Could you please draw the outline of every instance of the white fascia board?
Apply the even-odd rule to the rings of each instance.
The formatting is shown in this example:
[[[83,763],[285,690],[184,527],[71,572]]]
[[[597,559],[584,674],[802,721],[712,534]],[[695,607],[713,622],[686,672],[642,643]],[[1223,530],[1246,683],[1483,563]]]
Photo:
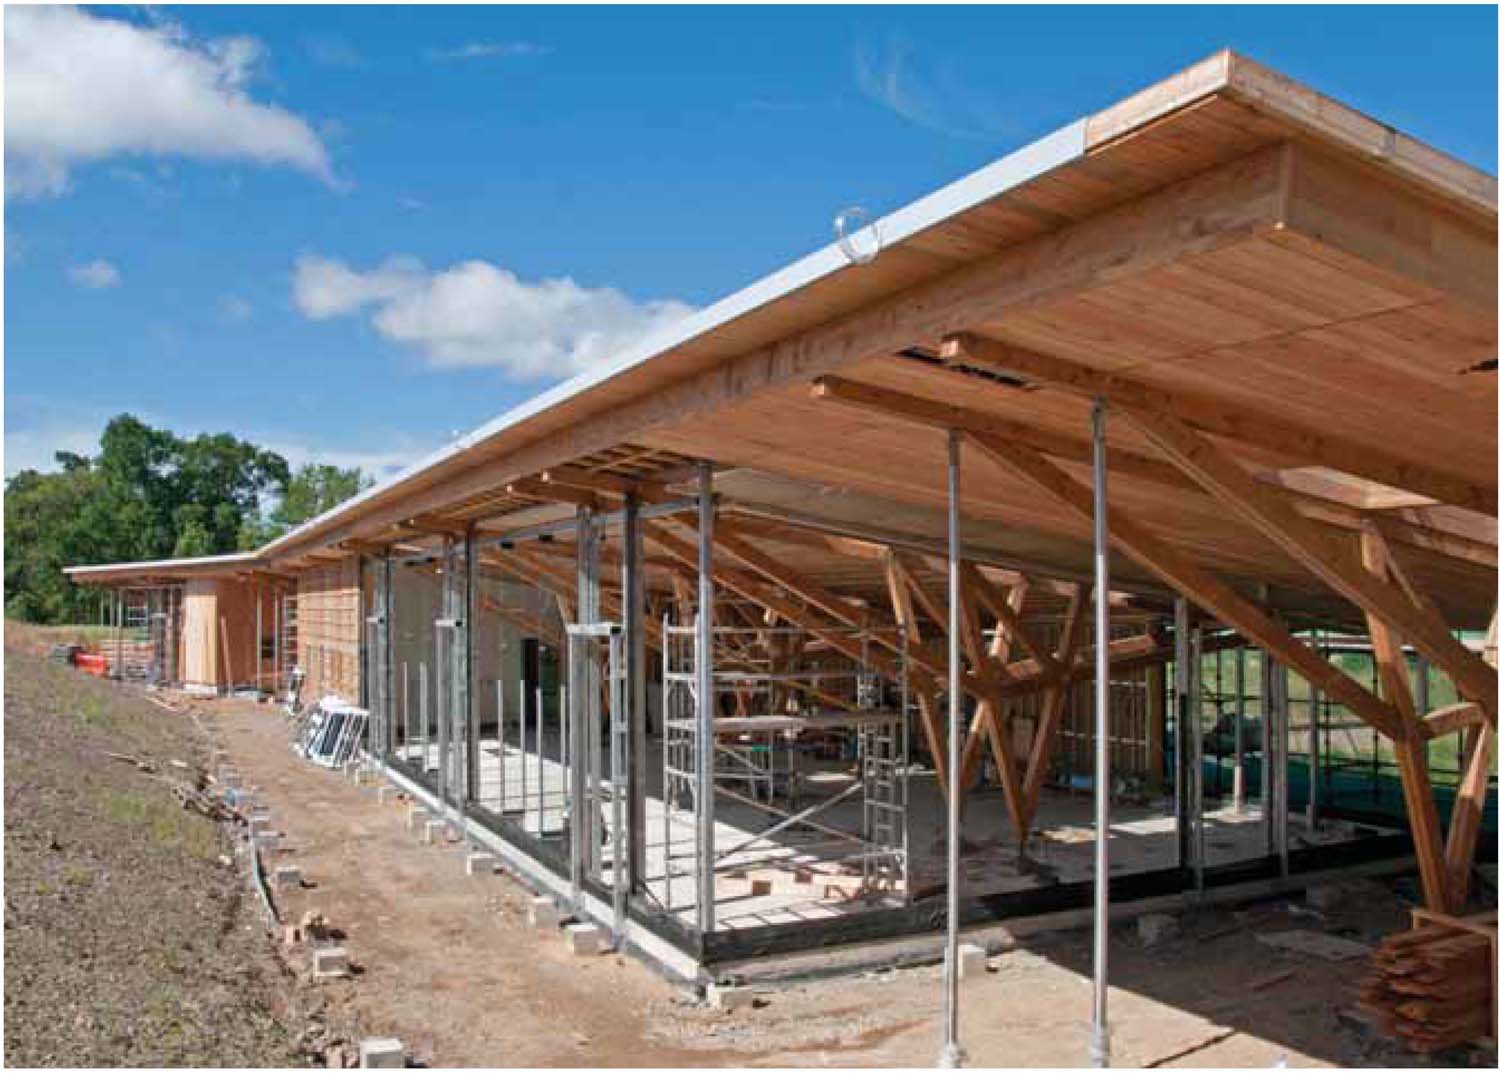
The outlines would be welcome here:
[[[838,243],[832,243],[659,331],[613,359],[593,367],[515,407],[377,485],[270,542],[257,553],[265,556],[348,513],[453,457],[704,334],[852,266]],[[1087,119],[1080,119],[874,222],[883,249],[893,247],[918,234],[1084,155]]]

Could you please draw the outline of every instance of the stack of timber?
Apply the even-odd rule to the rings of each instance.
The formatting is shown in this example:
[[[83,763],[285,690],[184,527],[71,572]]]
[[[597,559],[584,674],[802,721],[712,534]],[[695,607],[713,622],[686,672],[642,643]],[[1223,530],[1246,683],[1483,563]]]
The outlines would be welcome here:
[[[1374,952],[1370,975],[1360,987],[1361,1005],[1378,1018],[1383,1032],[1403,1040],[1413,1049],[1426,1053],[1453,1047],[1494,1036],[1495,993],[1495,914],[1464,920],[1423,911],[1414,916],[1414,929],[1387,937]]]
[[[105,656],[111,675],[128,680],[147,680],[153,676],[156,659],[154,644],[148,639],[111,639],[100,641],[98,649]]]

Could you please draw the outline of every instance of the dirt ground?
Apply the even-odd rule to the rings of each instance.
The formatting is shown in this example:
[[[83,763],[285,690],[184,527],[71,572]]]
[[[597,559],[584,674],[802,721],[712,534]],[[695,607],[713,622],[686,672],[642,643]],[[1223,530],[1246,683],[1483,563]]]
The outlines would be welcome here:
[[[291,1038],[312,1007],[321,1005],[321,1020],[356,1035],[396,1035],[421,1065],[506,1067],[931,1066],[936,1058],[942,987],[937,967],[894,969],[765,988],[752,1009],[727,1013],[710,1010],[630,957],[572,958],[558,936],[535,932],[525,924],[526,889],[511,876],[465,877],[461,846],[423,846],[406,830],[404,805],[378,805],[374,792],[298,760],[287,748],[288,721],[270,707],[226,699],[192,706],[211,736],[259,788],[290,848],[272,861],[300,865],[308,885],[277,897],[288,920],[315,909],[343,938],[357,969],[352,979],[292,990],[313,994],[279,1024],[259,1002],[254,976],[224,986],[246,1000],[234,1028],[261,1027],[247,1015],[267,1013],[262,1038],[224,1044],[214,1063],[279,1064],[295,1056]],[[1465,1054],[1419,1060],[1372,1035],[1354,1003],[1362,960],[1334,961],[1273,949],[1256,936],[1296,928],[1367,942],[1404,922],[1399,886],[1361,888],[1346,906],[1323,915],[1280,901],[1185,916],[1175,937],[1146,948],[1129,927],[1115,933],[1110,1001],[1116,1065],[1205,1066],[1446,1065],[1494,1062]],[[962,986],[962,1035],[971,1066],[1074,1066],[1087,1064],[1088,933],[1060,932],[1034,938],[992,960],[990,972]],[[78,988],[49,984],[44,966],[13,985],[16,938],[50,936],[34,903],[7,911],[7,1061],[55,1057],[87,1064],[89,1059],[54,1031],[91,1009],[70,997]],[[153,870],[143,891],[162,905],[182,901],[217,926],[225,907],[187,897],[186,880],[218,866],[180,854],[183,862]],[[175,965],[171,982],[186,981],[207,961],[207,940],[233,939],[277,967],[263,934],[183,926],[168,934],[195,939],[195,958]],[[76,675],[11,660],[7,692],[7,766],[12,765],[13,722],[9,683]],[[110,938],[157,934],[138,913],[114,918]],[[73,809],[49,825],[55,834],[98,825]],[[157,710],[160,726],[186,738],[185,717]],[[11,783],[7,783],[7,884],[12,873]],[[45,923],[54,930],[78,919],[71,908]],[[131,690],[93,684],[88,694],[128,695]],[[43,1047],[49,1027],[70,1047]],[[48,711],[31,703],[30,726]]]
[[[7,1066],[296,1065],[295,986],[280,968],[248,906],[243,874],[234,867],[230,842],[217,823],[179,807],[166,781],[190,781],[204,742],[187,723],[128,693],[32,655],[9,649],[5,669],[5,1062]],[[110,752],[158,762],[154,775],[110,756]]]

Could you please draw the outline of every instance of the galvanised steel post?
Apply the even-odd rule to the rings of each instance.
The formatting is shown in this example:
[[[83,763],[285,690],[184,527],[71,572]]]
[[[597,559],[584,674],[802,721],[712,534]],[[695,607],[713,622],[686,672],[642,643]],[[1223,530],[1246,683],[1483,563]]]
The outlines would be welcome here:
[[[960,897],[959,892],[959,862],[961,835],[960,743],[964,700],[959,636],[961,557],[960,511],[961,488],[961,433],[950,429],[947,439],[948,615],[948,694],[947,913],[944,979],[944,1038],[938,1064],[946,1069],[962,1066],[964,1056],[959,1037],[958,952]]]
[[[1110,773],[1110,685],[1109,652],[1110,625],[1108,543],[1107,466],[1105,435],[1106,404],[1102,398],[1095,400],[1092,416],[1094,508],[1093,532],[1095,611],[1095,839],[1093,965],[1093,991],[1090,1054],[1094,1067],[1107,1067],[1111,1056],[1107,1004],[1108,983]]]
[[[697,892],[698,930],[702,935],[712,931],[715,923],[714,756],[715,712],[713,646],[714,613],[713,538],[715,515],[712,466],[707,460],[698,463],[698,575],[697,668],[698,722],[695,760],[698,862]]]

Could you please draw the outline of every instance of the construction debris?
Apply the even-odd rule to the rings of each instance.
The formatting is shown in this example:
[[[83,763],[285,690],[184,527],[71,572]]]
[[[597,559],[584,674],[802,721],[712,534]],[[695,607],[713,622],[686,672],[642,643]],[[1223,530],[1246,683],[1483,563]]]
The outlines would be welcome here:
[[[1484,919],[1459,920],[1448,916],[1436,921],[1432,913],[1419,913],[1414,919],[1428,921],[1410,930],[1385,938],[1375,952],[1369,977],[1361,984],[1360,1001],[1365,1010],[1375,1016],[1383,1033],[1401,1038],[1415,1050],[1428,1053],[1494,1035],[1495,1001],[1496,914],[1491,910]]]
[[[1264,945],[1332,961],[1341,961],[1363,957],[1369,954],[1370,948],[1362,943],[1327,933],[1299,929],[1255,935],[1256,940]]]

